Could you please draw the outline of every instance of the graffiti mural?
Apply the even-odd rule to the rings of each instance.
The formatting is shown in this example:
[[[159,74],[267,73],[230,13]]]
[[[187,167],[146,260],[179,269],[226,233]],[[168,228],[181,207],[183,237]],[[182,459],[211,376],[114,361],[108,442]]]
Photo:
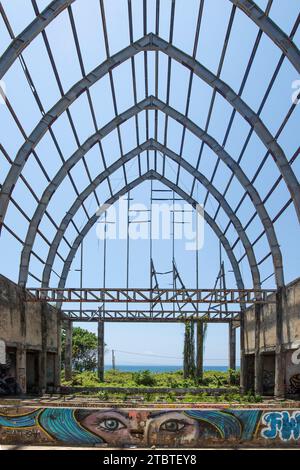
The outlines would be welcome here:
[[[300,373],[296,374],[295,374],[290,377],[289,382],[290,386],[289,391],[290,394],[300,395]]]
[[[0,414],[0,437],[12,440],[19,436],[29,439],[31,435],[40,438],[40,442],[48,441],[84,445],[107,444],[111,446],[129,445],[142,446],[192,446],[203,440],[238,439],[247,439],[251,438],[256,429],[260,414],[258,410],[248,411],[234,410],[230,412],[217,410],[180,410],[176,411],[152,410],[133,410],[107,409],[101,410],[54,408],[45,408],[18,415]]]
[[[300,444],[300,411],[271,411],[267,412],[257,409],[210,410],[198,409],[168,410],[142,409],[138,410],[122,409],[84,409],[58,408],[22,409],[22,413],[13,408],[0,408],[0,443],[36,443],[80,445],[92,446],[96,445],[150,447],[154,446],[169,447],[187,447],[216,444],[241,442],[246,443],[256,441],[273,443],[276,439],[282,442],[292,442]]]
[[[292,441],[300,443],[300,411],[276,411],[264,412],[258,409],[246,410],[241,409],[227,410],[194,410],[190,409],[182,410],[168,410],[142,409],[138,410],[122,409],[83,409],[61,408],[50,408],[26,409],[13,413],[14,408],[0,408],[0,443],[11,443],[15,442],[81,445],[97,445],[150,447],[154,446],[183,447],[228,443],[244,442],[256,440],[273,442],[275,438],[283,442]]]
[[[262,429],[261,434],[264,438],[269,439],[274,439],[278,437],[283,441],[288,441],[292,440],[296,441],[300,440],[300,411],[289,412],[287,411],[275,411],[264,414],[262,421],[266,428]]]
[[[5,365],[1,364],[0,367],[0,396],[8,396],[17,395],[21,393],[21,389],[18,384],[15,378],[10,375],[9,370],[9,365]]]

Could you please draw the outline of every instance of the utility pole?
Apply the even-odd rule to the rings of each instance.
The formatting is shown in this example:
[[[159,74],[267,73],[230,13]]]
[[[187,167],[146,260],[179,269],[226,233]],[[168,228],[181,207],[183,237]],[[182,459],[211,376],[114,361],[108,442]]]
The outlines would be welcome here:
[[[115,352],[116,351],[112,350],[112,368],[114,371],[116,367],[115,366]]]

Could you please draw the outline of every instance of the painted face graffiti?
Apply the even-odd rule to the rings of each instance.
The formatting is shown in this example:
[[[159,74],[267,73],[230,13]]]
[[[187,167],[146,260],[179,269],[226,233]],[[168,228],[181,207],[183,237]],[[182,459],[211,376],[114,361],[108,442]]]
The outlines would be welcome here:
[[[142,409],[138,410],[122,409],[78,409],[54,407],[50,408],[24,409],[10,407],[0,410],[0,443],[9,442],[22,442],[74,444],[83,445],[107,444],[112,447],[132,446],[145,447],[159,446],[166,447],[191,447],[204,444],[206,442],[214,443],[221,442],[245,442],[262,437],[266,440],[271,441],[275,439],[300,443],[300,411],[274,411],[264,412],[258,409],[249,410],[243,409],[226,410],[202,409],[170,410]]]
[[[134,445],[166,445],[171,442],[175,442],[181,444],[195,442],[199,435],[199,427],[197,421],[188,417],[181,412],[165,412],[151,413],[143,411],[135,411],[105,410],[92,413],[83,411],[79,411],[76,415],[79,422],[86,429],[102,438],[104,442],[115,445],[121,442]]]
[[[121,442],[125,442],[129,444],[136,445],[140,444],[144,441],[146,423],[149,415],[149,412],[138,412],[134,411],[130,412],[124,412],[120,410],[106,410],[100,411],[91,412],[89,411],[79,411],[76,415],[77,419],[84,428],[103,439],[103,441],[112,445],[116,445]]]

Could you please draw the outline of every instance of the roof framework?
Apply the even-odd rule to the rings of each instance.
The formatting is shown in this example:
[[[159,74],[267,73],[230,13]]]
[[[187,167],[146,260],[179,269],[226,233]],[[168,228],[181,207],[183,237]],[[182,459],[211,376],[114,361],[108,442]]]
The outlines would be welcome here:
[[[65,288],[71,266],[80,244],[101,215],[101,210],[91,215],[89,202],[92,198],[96,209],[104,199],[110,204],[148,179],[159,181],[193,206],[197,206],[196,186],[200,184],[205,188],[205,219],[221,242],[232,266],[237,287],[242,290],[245,285],[240,263],[246,258],[251,272],[253,288],[260,288],[263,282],[262,265],[271,258],[277,288],[284,285],[284,261],[275,224],[292,206],[300,221],[300,189],[295,168],[299,146],[292,153],[281,145],[280,139],[297,110],[296,102],[291,103],[277,131],[271,130],[262,117],[264,109],[286,61],[294,71],[300,73],[300,53],[294,40],[300,21],[299,11],[289,34],[271,19],[273,0],[268,0],[264,11],[251,0],[224,0],[224,5],[231,4],[216,72],[212,71],[198,59],[199,45],[206,7],[205,0],[197,0],[197,16],[191,54],[177,47],[175,30],[176,16],[176,0],[170,1],[170,14],[167,39],[162,36],[162,5],[160,0],[140,2],[142,16],[138,18],[143,26],[143,36],[136,41],[137,16],[133,2],[120,0],[127,8],[129,41],[113,54],[109,29],[112,20],[107,13],[108,7],[104,0],[97,1],[106,59],[89,72],[85,64],[75,11],[78,0],[54,0],[40,13],[36,0],[31,1],[35,17],[29,25],[15,37],[4,2],[0,6],[0,13],[11,41],[0,58],[0,78],[9,83],[10,72],[19,63],[41,118],[29,126],[19,118],[15,107],[0,87],[9,116],[23,139],[14,158],[1,142],[0,150],[7,164],[7,171],[1,180],[0,205],[0,226],[2,235],[6,231],[22,246],[18,282],[27,286],[29,277],[42,287],[50,286],[52,272],[58,276],[58,288]],[[222,76],[236,17],[243,14],[256,26],[254,40],[240,86],[236,90]],[[81,78],[66,88],[52,49],[48,31],[61,17],[69,23],[79,65]],[[268,37],[280,53],[274,67],[274,71],[258,106],[254,107],[242,96],[249,82],[252,68],[265,36]],[[31,49],[38,38],[42,43],[51,66],[60,97],[47,110],[27,64]],[[204,82],[211,92],[206,120],[202,128],[191,116],[196,79]],[[104,81],[112,97],[112,116],[100,127],[93,90]],[[230,108],[229,119],[223,139],[215,138],[210,129],[219,97]],[[65,210],[65,214],[59,222],[51,210],[51,202],[68,180],[74,192],[73,202]],[[128,63],[130,68],[133,104],[129,107],[120,102],[117,83],[119,70]],[[81,138],[80,120],[75,118],[73,107],[85,96],[94,132],[86,139]],[[238,155],[232,155],[227,146],[237,118],[245,122],[248,132],[240,144],[241,150]],[[242,161],[255,135],[265,152],[262,159],[251,161],[253,177],[249,177]],[[256,183],[264,171],[270,156],[276,164],[277,174],[268,192],[262,195]],[[56,126],[63,118],[70,128],[75,144],[75,150],[68,156],[63,148]],[[44,139],[50,139],[61,163],[56,172],[49,168],[47,159],[39,153]],[[172,106],[172,96],[181,86],[179,68],[188,76],[183,113]],[[33,158],[46,181],[42,191],[37,189],[26,173],[28,162]],[[27,213],[25,204],[16,197],[18,185],[21,181],[36,203],[31,215]],[[9,210],[13,206],[26,221],[25,237],[10,225]],[[277,212],[271,215],[269,202],[274,194],[284,184],[289,199],[280,201]],[[180,126],[181,138],[178,152],[169,142],[170,125]],[[89,163],[89,154],[95,147],[102,168],[94,178]],[[117,150],[113,161],[109,159],[105,150],[105,139],[115,135]],[[208,148],[215,156],[215,164],[210,175],[204,173],[203,162]],[[83,190],[72,172],[81,162],[87,183]],[[200,142],[198,156],[191,155],[186,143],[190,135]],[[235,205],[230,198],[231,187],[236,182],[242,189],[242,196]],[[119,169],[123,174],[122,187],[115,191],[111,180]],[[136,137],[136,146],[126,142],[124,125],[131,125],[130,131]],[[228,168],[225,184],[219,189],[218,169]],[[248,197],[253,211],[249,218],[240,216]],[[258,260],[255,250],[262,240],[266,241],[267,250]],[[165,99],[159,99],[162,74],[166,79]],[[47,256],[41,255],[37,241],[38,236],[47,247]],[[33,259],[43,267],[41,277],[33,272]],[[55,232],[53,237],[42,228],[45,219]],[[173,166],[175,176],[172,181],[166,176],[168,164]],[[75,215],[83,210],[84,222],[78,226]],[[250,235],[251,228],[259,218],[259,225],[254,237]],[[211,214],[208,209],[211,196],[217,203]],[[226,214],[227,222],[224,229],[219,221],[221,214]],[[62,262],[61,272],[56,272],[55,263],[58,258]],[[141,66],[143,70],[143,100],[139,98],[141,94]],[[191,177],[190,188],[186,189],[185,173]],[[137,174],[130,173],[129,165],[136,164]],[[238,260],[236,247],[243,246],[242,254]],[[150,12],[153,17],[153,27],[149,32]],[[161,63],[166,60],[166,69],[162,72]],[[70,226],[76,235],[68,236]]]

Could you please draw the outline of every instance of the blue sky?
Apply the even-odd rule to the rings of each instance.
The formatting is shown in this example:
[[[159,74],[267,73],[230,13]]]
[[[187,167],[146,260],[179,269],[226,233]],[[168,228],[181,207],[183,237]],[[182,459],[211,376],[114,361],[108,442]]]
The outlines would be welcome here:
[[[107,324],[104,338],[109,348],[118,350],[172,356],[164,359],[117,354],[118,363],[156,363],[177,364],[183,348],[183,325]],[[228,0],[205,0],[196,59],[216,74],[232,6]],[[76,0],[72,7],[86,74],[107,59],[98,0]],[[238,92],[259,29],[242,12],[236,11],[226,54],[220,77]],[[64,92],[82,77],[68,14],[65,10],[46,30]],[[279,50],[267,36],[263,35],[242,95],[253,110],[257,111],[281,55]],[[50,63],[43,39],[40,34],[25,51],[23,56],[46,112],[61,97]],[[42,117],[20,65],[17,61],[4,78],[8,97],[27,136]],[[285,59],[260,117],[272,133],[276,133],[291,105],[292,82],[300,78],[290,63]],[[294,209],[292,204],[274,225],[283,254],[286,283],[299,276],[298,224]],[[173,43],[188,54],[192,54],[199,0],[176,0]],[[130,44],[126,0],[105,0],[104,4],[111,55]],[[103,244],[97,238],[94,226],[84,241],[84,285],[97,287],[103,285]],[[204,246],[199,255],[199,283],[201,287],[213,287],[219,268],[219,243],[211,229],[206,225]],[[126,241],[108,241],[106,286],[117,287],[126,285]],[[149,287],[149,241],[130,242],[130,286]],[[90,88],[98,129],[115,117],[109,79],[107,75]],[[226,364],[228,340],[226,325],[209,325],[204,355],[208,364]],[[188,117],[201,127],[205,126],[213,90],[198,78],[194,78]],[[14,158],[24,139],[7,107],[0,105],[0,141],[10,158]],[[17,282],[21,245],[4,229],[0,242],[1,272]],[[127,61],[114,70],[113,77],[119,114],[133,105],[131,63]],[[184,114],[190,72],[182,66],[172,61],[170,105]],[[85,93],[69,107],[81,144],[95,131]],[[16,36],[35,16],[30,0],[23,0],[20,10],[20,0],[1,0]],[[274,0],[270,16],[289,35],[299,12],[299,0]],[[232,110],[223,98],[217,94],[208,131],[219,143],[223,141]],[[75,191],[66,177],[49,204],[48,211],[58,224],[74,201]],[[66,114],[62,114],[52,127],[64,158],[68,159],[78,147]],[[253,177],[267,150],[254,133],[241,160],[241,166],[249,178]],[[289,160],[299,146],[299,107],[296,108],[278,140]],[[237,161],[250,128],[244,119],[237,114],[225,146],[228,153]],[[36,151],[46,168],[49,178],[53,178],[62,162],[48,132],[37,146]],[[183,243],[177,242],[175,250],[177,266],[187,287],[195,285],[195,255],[184,250]],[[40,198],[48,182],[31,154],[22,173]],[[254,184],[263,199],[280,173],[270,156]],[[170,271],[172,252],[169,242],[154,242],[153,257],[158,271]],[[30,220],[36,208],[36,202],[22,181],[18,181],[13,193],[14,200],[23,207]],[[28,222],[12,203],[7,214],[6,224],[25,240]],[[265,205],[272,219],[290,197],[282,181]],[[103,151],[108,165],[120,157],[118,134],[114,131],[102,140]],[[187,131],[182,154],[192,165],[196,163],[202,143]],[[135,120],[131,119],[120,127],[124,154],[136,146]],[[143,0],[133,0],[133,40],[143,37]],[[170,0],[161,0],[159,35],[167,41],[169,36],[171,4]],[[170,118],[168,126],[167,145],[179,154],[183,127]],[[138,54],[135,59],[138,102],[145,97],[144,54]],[[160,52],[158,98],[166,100],[168,59]],[[95,146],[85,156],[92,179],[103,170],[99,149]],[[217,158],[205,145],[199,169],[207,178],[211,177]],[[88,185],[88,176],[81,160],[70,172],[80,192]],[[135,202],[149,204],[150,182],[145,182],[130,193]],[[219,191],[223,192],[231,173],[222,162],[213,181]],[[155,54],[148,51],[148,94],[155,94]],[[229,204],[235,208],[244,191],[235,178],[227,194]],[[255,210],[248,196],[237,213],[244,226]],[[76,255],[67,282],[67,286],[79,286],[79,254]],[[155,32],[155,0],[147,0],[148,18],[146,32]],[[54,225],[45,216],[39,226],[51,243],[55,233]],[[10,39],[4,24],[0,17],[0,54],[7,48]],[[49,247],[38,234],[33,249],[45,260]],[[257,216],[246,232],[253,242],[263,228]],[[265,236],[253,248],[259,261],[269,252]],[[253,287],[249,267],[245,258],[240,264],[246,287]],[[31,256],[30,272],[40,279],[44,264]],[[227,257],[223,252],[227,285],[235,288],[235,281]],[[116,190],[124,185],[123,174],[119,169],[111,178],[112,188]],[[164,142],[165,116],[158,112],[158,141]],[[0,184],[5,178],[10,167],[0,151]],[[273,272],[270,256],[260,267],[262,280]],[[146,140],[145,111],[138,116],[140,128],[140,142]],[[125,166],[130,180],[138,176],[137,160]],[[73,219],[81,229],[87,221],[82,207]],[[96,190],[100,201],[104,202],[110,193],[105,183]],[[96,202],[92,194],[85,203],[90,216],[97,210]],[[191,185],[191,178],[181,170],[180,186],[188,189]],[[197,183],[194,195],[201,204],[207,192]],[[178,168],[168,160],[165,174],[172,180]],[[222,209],[216,219],[223,230],[229,221]],[[216,199],[209,197],[206,208],[212,216],[217,208]],[[149,134],[154,136],[154,111],[149,111]],[[77,233],[70,224],[65,235],[71,243]],[[68,245],[62,241],[58,251],[64,258],[68,252]],[[232,244],[237,237],[232,225],[226,234]],[[54,269],[58,274],[62,271],[62,261],[56,256]],[[239,242],[234,251],[238,259],[245,253]],[[299,178],[300,167],[297,158],[292,168]],[[166,276],[161,279],[161,285],[166,287],[173,281]],[[146,171],[146,153],[141,155],[142,169]],[[298,29],[293,41],[300,47],[300,33]],[[27,284],[35,287],[39,283],[31,276]],[[263,287],[273,287],[275,279],[271,277]],[[36,2],[41,10],[49,3],[45,0]],[[51,286],[57,285],[58,277],[53,272]],[[158,157],[158,170],[162,168],[162,159]],[[267,1],[256,2],[264,9]],[[150,152],[150,167],[155,160]],[[95,325],[85,325],[95,332]],[[158,190],[162,185],[153,183]]]

